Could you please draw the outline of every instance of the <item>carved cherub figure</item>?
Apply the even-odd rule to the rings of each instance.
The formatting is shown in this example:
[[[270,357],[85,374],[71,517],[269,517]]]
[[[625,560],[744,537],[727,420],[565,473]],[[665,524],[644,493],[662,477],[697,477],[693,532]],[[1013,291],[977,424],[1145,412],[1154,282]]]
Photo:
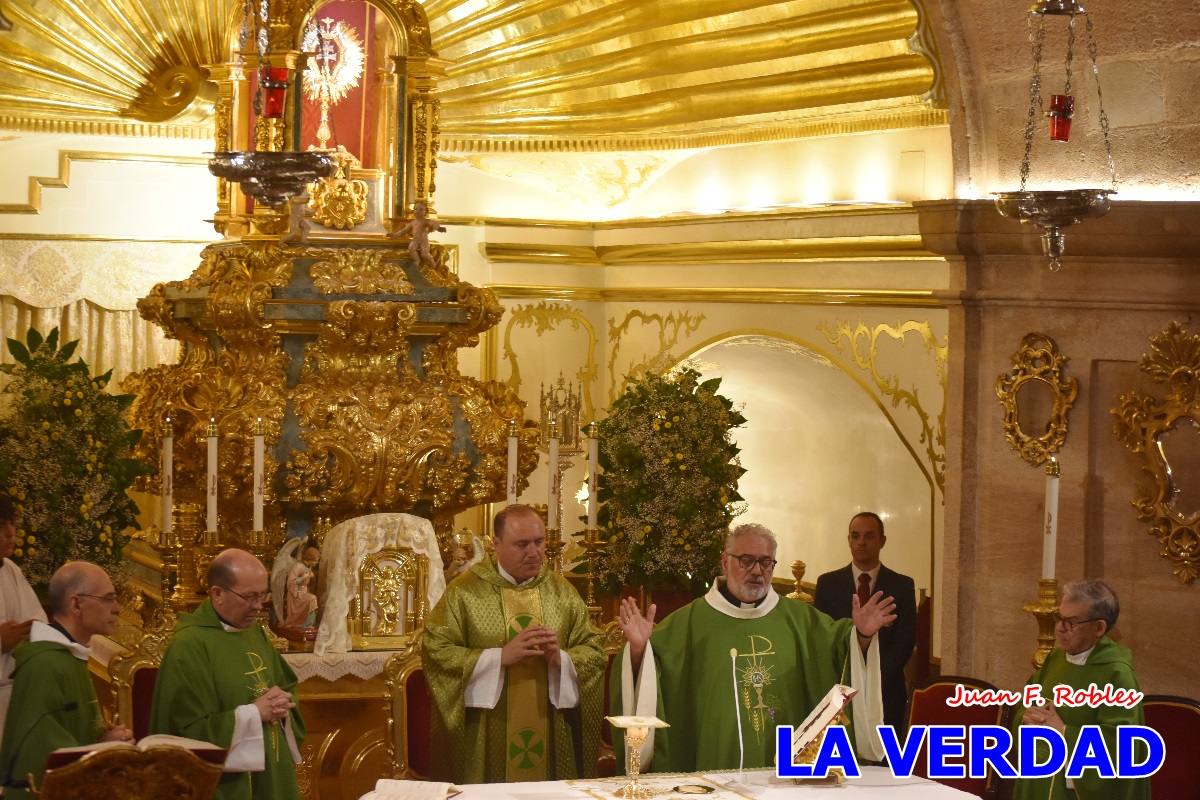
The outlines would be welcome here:
[[[411,258],[419,266],[436,267],[436,262],[430,251],[429,232],[446,232],[446,227],[430,223],[427,217],[427,207],[425,203],[419,201],[414,204],[413,210],[414,218],[403,227],[389,234],[389,238],[403,238],[407,233],[412,235],[407,249]]]
[[[307,237],[311,229],[311,225],[307,218],[307,209],[309,198],[307,190],[299,195],[288,200],[289,218],[288,230],[283,238],[283,242],[290,242],[303,243],[307,241]]]

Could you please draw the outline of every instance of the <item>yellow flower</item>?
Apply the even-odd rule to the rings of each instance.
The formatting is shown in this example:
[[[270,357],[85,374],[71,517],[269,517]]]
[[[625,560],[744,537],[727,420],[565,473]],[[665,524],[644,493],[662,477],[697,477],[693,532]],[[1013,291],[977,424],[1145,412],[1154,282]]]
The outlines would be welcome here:
[[[76,408],[74,413],[76,417],[82,416],[82,410],[78,408]]]
[[[673,424],[669,421],[663,422],[663,426],[667,428],[671,428]]]
[[[112,531],[110,525],[107,524],[103,526],[103,529],[105,533],[110,533],[110,535]]]
[[[652,531],[652,527],[648,525],[647,525],[643,527],[643,532],[645,533],[649,533]]]
[[[36,543],[36,538],[32,535],[30,535],[25,538],[26,543],[31,545]]]
[[[663,464],[669,464],[671,460],[670,457],[665,457],[661,460]]]
[[[63,405],[66,406],[70,406],[71,404],[71,398],[67,397],[63,399]]]
[[[75,396],[79,399],[83,399],[84,395],[82,391],[77,391]]]
[[[98,539],[102,542],[107,542],[108,538],[107,534],[101,533]]]
[[[683,548],[685,551],[689,551],[692,549],[692,545],[689,543],[685,544]]]
[[[679,422],[680,420],[680,415],[676,415],[671,418],[675,422]]]
[[[81,504],[80,509],[80,513],[86,514],[88,510],[88,506],[85,502],[85,504]]]
[[[13,552],[14,556],[20,557],[24,555],[22,548],[15,548]]]
[[[41,426],[42,430],[48,430],[50,427],[50,423],[47,421],[43,421]]]
[[[689,467],[685,464],[680,464],[679,466],[679,470],[682,471],[686,471]]]
[[[684,457],[682,453],[676,453],[674,457],[678,460],[683,460]]]
[[[37,550],[31,547],[27,550],[27,555],[31,558],[35,557],[37,553]]]

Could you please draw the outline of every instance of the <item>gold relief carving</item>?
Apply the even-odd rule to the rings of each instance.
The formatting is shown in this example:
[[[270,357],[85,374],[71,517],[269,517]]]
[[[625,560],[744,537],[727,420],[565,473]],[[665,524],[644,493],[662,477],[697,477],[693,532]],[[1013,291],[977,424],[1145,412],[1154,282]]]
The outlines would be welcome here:
[[[638,310],[631,310],[621,323],[617,324],[615,318],[610,318],[609,323],[608,339],[612,347],[608,363],[609,379],[609,401],[614,401],[628,383],[648,371],[665,371],[674,360],[670,352],[679,342],[681,335],[686,336],[695,332],[706,318],[703,314],[694,315],[690,312],[672,312],[665,316],[658,314],[647,314]],[[634,321],[639,321],[644,325],[658,325],[658,351],[629,366],[621,381],[616,374],[616,363],[620,350],[622,337],[626,334]]]
[[[525,151],[517,153],[476,153],[468,155],[442,155],[441,160],[447,163],[461,163],[479,171],[566,195],[588,204],[599,202],[611,207],[627,200],[638,190],[690,155],[682,152],[668,154],[654,153],[565,153],[559,152],[537,156]],[[595,248],[588,249],[595,258]]]
[[[276,152],[284,150],[285,136],[285,120],[281,118],[271,118],[261,117],[256,120],[255,133],[255,150]]]
[[[585,417],[594,420],[596,415],[592,394],[592,387],[599,374],[595,355],[598,337],[592,324],[580,310],[556,303],[542,302],[536,305],[518,305],[511,311],[504,333],[504,359],[510,363],[511,371],[506,383],[515,391],[520,391],[521,377],[518,356],[512,344],[512,332],[514,328],[533,328],[538,338],[564,324],[568,324],[575,330],[584,332],[587,337],[584,365],[575,373],[575,377],[582,385]]]
[[[321,250],[310,250],[310,254],[317,259],[310,267],[310,274],[315,288],[326,294],[356,293],[369,294],[379,293],[404,295],[413,292],[413,287],[400,263],[383,251],[377,249],[363,250],[344,248],[332,248]]]
[[[1039,333],[1029,333],[1023,338],[1019,350],[1012,356],[1013,370],[998,377],[995,390],[1004,411],[1003,428],[1007,442],[1025,461],[1034,466],[1042,465],[1061,449],[1067,436],[1069,412],[1077,396],[1078,384],[1076,378],[1064,378],[1063,367],[1068,359],[1059,351],[1056,343],[1049,337]],[[1049,419],[1027,419],[1026,424],[1032,429],[1027,432],[1021,428],[1021,405],[1028,409],[1037,401],[1035,394],[1040,388],[1051,394],[1048,404]]]
[[[197,121],[207,118],[216,97],[215,86],[209,82],[207,72],[200,67],[188,64],[172,64],[149,76],[149,83],[144,85],[140,94],[122,114],[150,122],[165,122],[176,118],[190,110]],[[193,103],[201,107],[192,109]]]
[[[924,445],[929,467],[938,488],[944,492],[946,458],[945,401],[947,382],[946,369],[949,345],[938,343],[929,323],[909,320],[897,326],[881,324],[871,328],[860,322],[853,326],[843,321],[833,327],[823,324],[819,326],[829,342],[840,349],[846,347],[858,368],[868,372],[881,396],[890,399],[893,408],[905,405],[914,412],[921,427],[920,443]],[[882,335],[902,345],[909,333],[917,333],[927,352],[932,355],[942,396],[935,428],[915,389],[903,389],[896,375],[882,375],[879,370],[878,343]]]
[[[368,206],[368,186],[364,180],[351,178],[351,170],[360,166],[360,161],[340,144],[333,153],[337,168],[332,176],[320,179],[310,186],[309,193],[313,220],[327,227],[346,230],[354,228],[365,220]]]
[[[1142,469],[1152,480],[1131,502],[1139,519],[1150,523],[1150,532],[1161,544],[1160,556],[1171,562],[1173,574],[1186,586],[1194,583],[1200,566],[1200,396],[1200,334],[1189,334],[1179,323],[1171,322],[1166,329],[1150,339],[1151,349],[1140,361],[1139,367],[1154,383],[1166,386],[1166,396],[1161,398],[1134,390],[1118,397],[1118,406],[1111,411],[1115,418],[1114,433],[1131,452],[1140,457]]]

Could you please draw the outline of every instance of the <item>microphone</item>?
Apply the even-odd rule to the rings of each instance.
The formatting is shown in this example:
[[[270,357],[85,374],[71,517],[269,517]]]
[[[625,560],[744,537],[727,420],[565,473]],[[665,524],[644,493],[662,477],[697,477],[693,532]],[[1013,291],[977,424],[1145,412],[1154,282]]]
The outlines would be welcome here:
[[[739,772],[743,770],[744,756],[744,746],[740,708],[738,701],[738,693],[736,659],[738,654],[736,648],[730,648],[732,684],[735,714],[737,720],[737,724],[739,744]]]
[[[34,723],[27,729],[15,748],[12,756],[6,766],[4,787],[26,789],[31,785],[28,780],[13,781],[12,773],[22,748],[29,736],[46,717],[52,714],[63,712],[71,712],[77,710],[79,703],[73,700],[65,702],[62,706],[45,711],[35,719]]]

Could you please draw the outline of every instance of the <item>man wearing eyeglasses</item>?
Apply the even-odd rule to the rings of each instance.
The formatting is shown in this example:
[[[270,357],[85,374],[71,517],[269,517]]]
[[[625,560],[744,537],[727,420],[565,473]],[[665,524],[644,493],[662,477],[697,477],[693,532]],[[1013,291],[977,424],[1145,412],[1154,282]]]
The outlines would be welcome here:
[[[610,681],[613,708],[624,714],[660,716],[673,727],[651,732],[642,750],[642,763],[654,771],[686,772],[723,769],[771,767],[775,761],[776,725],[799,725],[835,684],[848,684],[861,691],[850,707],[859,759],[878,760],[883,756],[874,727],[883,722],[877,632],[895,617],[893,600],[877,592],[863,604],[854,597],[852,619],[836,621],[805,603],[782,600],[771,586],[777,544],[772,531],[760,525],[740,525],[727,536],[721,564],[723,574],[703,596],[654,625],[655,605],[643,614],[632,597],[623,600],[618,616],[628,643]],[[614,747],[622,751],[623,737],[614,734]]]
[[[1054,705],[1055,686],[1068,686],[1075,690],[1086,689],[1093,683],[1101,692],[1108,687],[1140,692],[1129,649],[1113,641],[1109,635],[1119,616],[1119,601],[1113,589],[1103,581],[1090,579],[1067,584],[1063,589],[1055,626],[1056,646],[1026,684],[1041,685],[1044,705],[1017,709],[1012,725],[1014,733],[1022,724],[1053,727],[1065,736],[1069,753],[1073,751],[1082,726],[1099,725],[1109,754],[1117,754],[1116,739],[1118,725],[1144,725],[1144,715],[1140,702],[1131,708],[1115,704],[1087,705]],[[1150,793],[1149,779],[1103,779],[1095,769],[1084,769],[1081,778],[1069,779],[1062,773],[1044,779],[1021,779],[1016,782],[1014,800],[1145,800]],[[1135,764],[1146,757],[1138,754]],[[1043,752],[1039,764],[1047,760]]]
[[[890,569],[881,563],[880,554],[886,543],[883,520],[873,512],[865,511],[857,514],[850,520],[847,539],[853,561],[843,568],[820,575],[816,585],[814,604],[817,609],[836,619],[850,618],[852,598],[856,595],[862,600],[878,590],[894,598],[896,605],[896,621],[879,632],[880,656],[883,686],[884,722],[903,732],[907,706],[907,691],[904,670],[914,650],[916,627],[915,586],[912,578]]]
[[[52,622],[33,621],[28,642],[16,648],[13,699],[6,722],[0,759],[6,798],[29,797],[29,775],[39,782],[48,754],[57,749],[90,744],[100,741],[129,741],[133,737],[125,726],[107,726],[102,719],[87,664],[90,655],[89,644],[94,634],[112,634],[121,608],[111,580],[102,568],[89,562],[75,561],[62,565],[50,579],[47,592]]]
[[[216,797],[225,800],[281,800],[299,797],[294,764],[301,762],[299,747],[305,731],[297,706],[296,675],[270,644],[257,619],[269,596],[267,570],[257,558],[244,550],[226,549],[213,559],[208,571],[209,596],[194,613],[182,616],[164,655],[156,682],[151,721],[151,730],[209,742],[229,750]]]

